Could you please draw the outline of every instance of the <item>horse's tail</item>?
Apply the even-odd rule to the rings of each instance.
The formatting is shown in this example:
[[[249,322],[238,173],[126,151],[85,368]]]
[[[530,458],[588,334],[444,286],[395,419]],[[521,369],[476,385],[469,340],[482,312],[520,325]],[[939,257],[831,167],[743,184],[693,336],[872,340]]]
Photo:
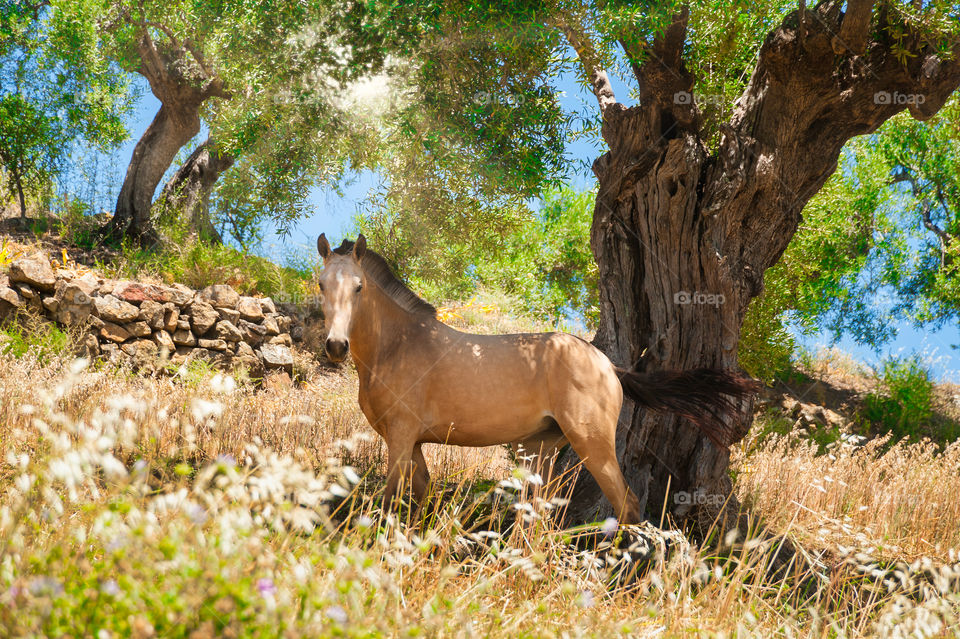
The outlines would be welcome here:
[[[627,396],[637,403],[650,409],[673,412],[690,420],[718,447],[725,448],[742,438],[743,434],[735,425],[735,416],[743,399],[761,388],[760,383],[746,376],[727,370],[711,368],[699,368],[682,371],[665,370],[642,373],[616,368],[616,373]]]

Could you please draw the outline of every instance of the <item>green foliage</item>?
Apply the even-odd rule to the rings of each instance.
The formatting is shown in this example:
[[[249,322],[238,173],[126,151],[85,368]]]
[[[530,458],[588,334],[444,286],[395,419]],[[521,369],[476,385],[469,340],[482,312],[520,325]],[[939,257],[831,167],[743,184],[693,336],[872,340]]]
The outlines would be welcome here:
[[[279,302],[302,302],[306,295],[306,283],[311,273],[275,265],[268,260],[225,245],[213,245],[200,242],[190,242],[183,245],[172,245],[159,251],[146,250],[134,244],[124,243],[119,247],[119,254],[112,260],[97,265],[109,277],[135,278],[149,276],[158,277],[168,282],[179,282],[195,288],[202,288],[212,284],[229,284],[242,294],[260,294],[272,297]]]
[[[933,414],[934,384],[930,377],[929,371],[917,355],[908,357],[887,359],[883,364],[877,377],[880,389],[867,395],[864,402],[863,416],[883,432],[891,432],[896,440],[905,437],[918,438],[929,424]]]
[[[3,3],[0,13],[0,159],[11,196],[19,201],[22,215],[26,215],[26,198],[31,195],[35,196],[65,170],[72,146],[81,140],[102,150],[116,146],[127,136],[122,118],[130,111],[129,91],[117,68],[104,58],[88,25],[65,19],[57,7],[41,4],[34,6],[24,2]],[[90,7],[81,1],[75,8],[78,13]]]
[[[780,262],[765,274],[765,295],[753,303],[766,308],[750,315],[744,333],[760,334],[762,328],[750,326],[755,316],[767,318],[783,312],[805,330],[827,329],[836,339],[847,334],[860,343],[879,347],[895,336],[895,322],[905,320],[917,326],[939,327],[960,317],[960,241],[960,152],[955,142],[960,130],[960,98],[954,95],[941,112],[926,122],[917,122],[904,113],[890,120],[874,135],[852,141],[845,150],[839,170],[804,209],[804,220]],[[747,341],[747,361],[776,344]]]
[[[357,221],[359,229],[367,235],[370,243],[390,261],[401,275],[411,281],[416,289],[433,300],[463,299],[482,289],[499,290],[518,299],[522,310],[557,322],[572,316],[584,318],[588,324],[597,319],[597,272],[590,248],[589,235],[595,194],[564,189],[546,194],[537,212],[519,207],[511,210],[513,220],[493,215],[488,219],[477,214],[453,219],[440,219],[408,212],[381,209]]]
[[[75,348],[75,337],[51,322],[22,314],[12,319],[8,319],[0,328],[0,352],[10,354],[18,358],[31,354],[36,357],[42,362],[46,362],[54,358],[70,354]]]

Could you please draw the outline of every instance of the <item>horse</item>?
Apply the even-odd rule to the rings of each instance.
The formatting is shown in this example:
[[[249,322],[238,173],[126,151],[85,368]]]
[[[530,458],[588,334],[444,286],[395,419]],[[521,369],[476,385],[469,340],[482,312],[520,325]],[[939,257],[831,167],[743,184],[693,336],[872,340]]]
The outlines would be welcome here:
[[[386,511],[403,483],[409,482],[418,503],[425,496],[430,477],[421,447],[425,442],[475,447],[506,444],[533,454],[548,484],[552,473],[552,461],[560,448],[568,443],[601,488],[621,523],[638,523],[644,517],[638,500],[627,484],[617,459],[614,440],[624,396],[649,409],[672,411],[689,418],[716,446],[727,446],[737,439],[730,422],[742,399],[757,388],[755,381],[726,370],[708,368],[644,373],[619,368],[600,350],[581,338],[561,332],[496,335],[479,335],[462,332],[439,321],[434,306],[416,295],[394,275],[384,258],[368,248],[363,234],[332,251],[324,233],[316,243],[323,265],[317,279],[327,334],[324,347],[330,361],[341,362],[351,353],[359,378],[358,404],[373,429],[384,439],[388,450],[388,469],[383,505]]]

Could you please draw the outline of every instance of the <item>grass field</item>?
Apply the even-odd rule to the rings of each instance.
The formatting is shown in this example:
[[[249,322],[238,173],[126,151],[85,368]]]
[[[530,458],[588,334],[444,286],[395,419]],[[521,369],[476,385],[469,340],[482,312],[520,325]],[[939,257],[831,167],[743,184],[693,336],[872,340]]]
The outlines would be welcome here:
[[[0,439],[7,456],[0,472],[0,635],[86,637],[396,636],[951,636],[957,634],[960,521],[960,444],[938,452],[932,445],[835,445],[827,455],[805,441],[775,436],[746,442],[733,455],[736,490],[764,530],[755,539],[701,549],[677,544],[670,554],[654,556],[643,576],[627,582],[610,579],[624,562],[619,554],[575,547],[549,520],[552,502],[529,493],[534,487],[513,469],[505,450],[431,447],[426,454],[440,493],[414,521],[381,518],[376,503],[385,449],[365,423],[355,401],[356,379],[350,371],[311,370],[303,383],[260,390],[206,370],[184,370],[174,378],[143,378],[119,369],[80,367],[61,357],[42,362],[29,353],[0,360]],[[787,573],[763,577],[784,536],[805,550]],[[510,511],[525,513],[526,524],[498,530],[489,524]]]

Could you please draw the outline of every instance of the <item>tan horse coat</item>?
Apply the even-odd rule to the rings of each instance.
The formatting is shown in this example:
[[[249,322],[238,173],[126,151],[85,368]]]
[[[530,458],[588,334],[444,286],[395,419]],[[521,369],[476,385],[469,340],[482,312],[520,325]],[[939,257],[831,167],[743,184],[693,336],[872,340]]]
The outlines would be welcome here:
[[[395,279],[380,256],[366,249],[362,234],[355,245],[345,244],[334,253],[321,235],[317,247],[325,262],[319,281],[324,294],[323,305],[328,331],[327,350],[332,359],[342,359],[349,348],[359,373],[359,402],[364,415],[387,444],[390,463],[384,501],[388,506],[404,477],[411,479],[415,497],[421,499],[430,479],[421,448],[423,442],[479,447],[507,443],[537,454],[538,469],[549,481],[553,455],[559,447],[569,442],[624,522],[637,522],[643,518],[637,498],[628,487],[617,461],[615,449],[616,430],[623,397],[621,374],[601,351],[579,338],[561,333],[497,335],[474,335],[455,330],[436,319],[434,309]]]

